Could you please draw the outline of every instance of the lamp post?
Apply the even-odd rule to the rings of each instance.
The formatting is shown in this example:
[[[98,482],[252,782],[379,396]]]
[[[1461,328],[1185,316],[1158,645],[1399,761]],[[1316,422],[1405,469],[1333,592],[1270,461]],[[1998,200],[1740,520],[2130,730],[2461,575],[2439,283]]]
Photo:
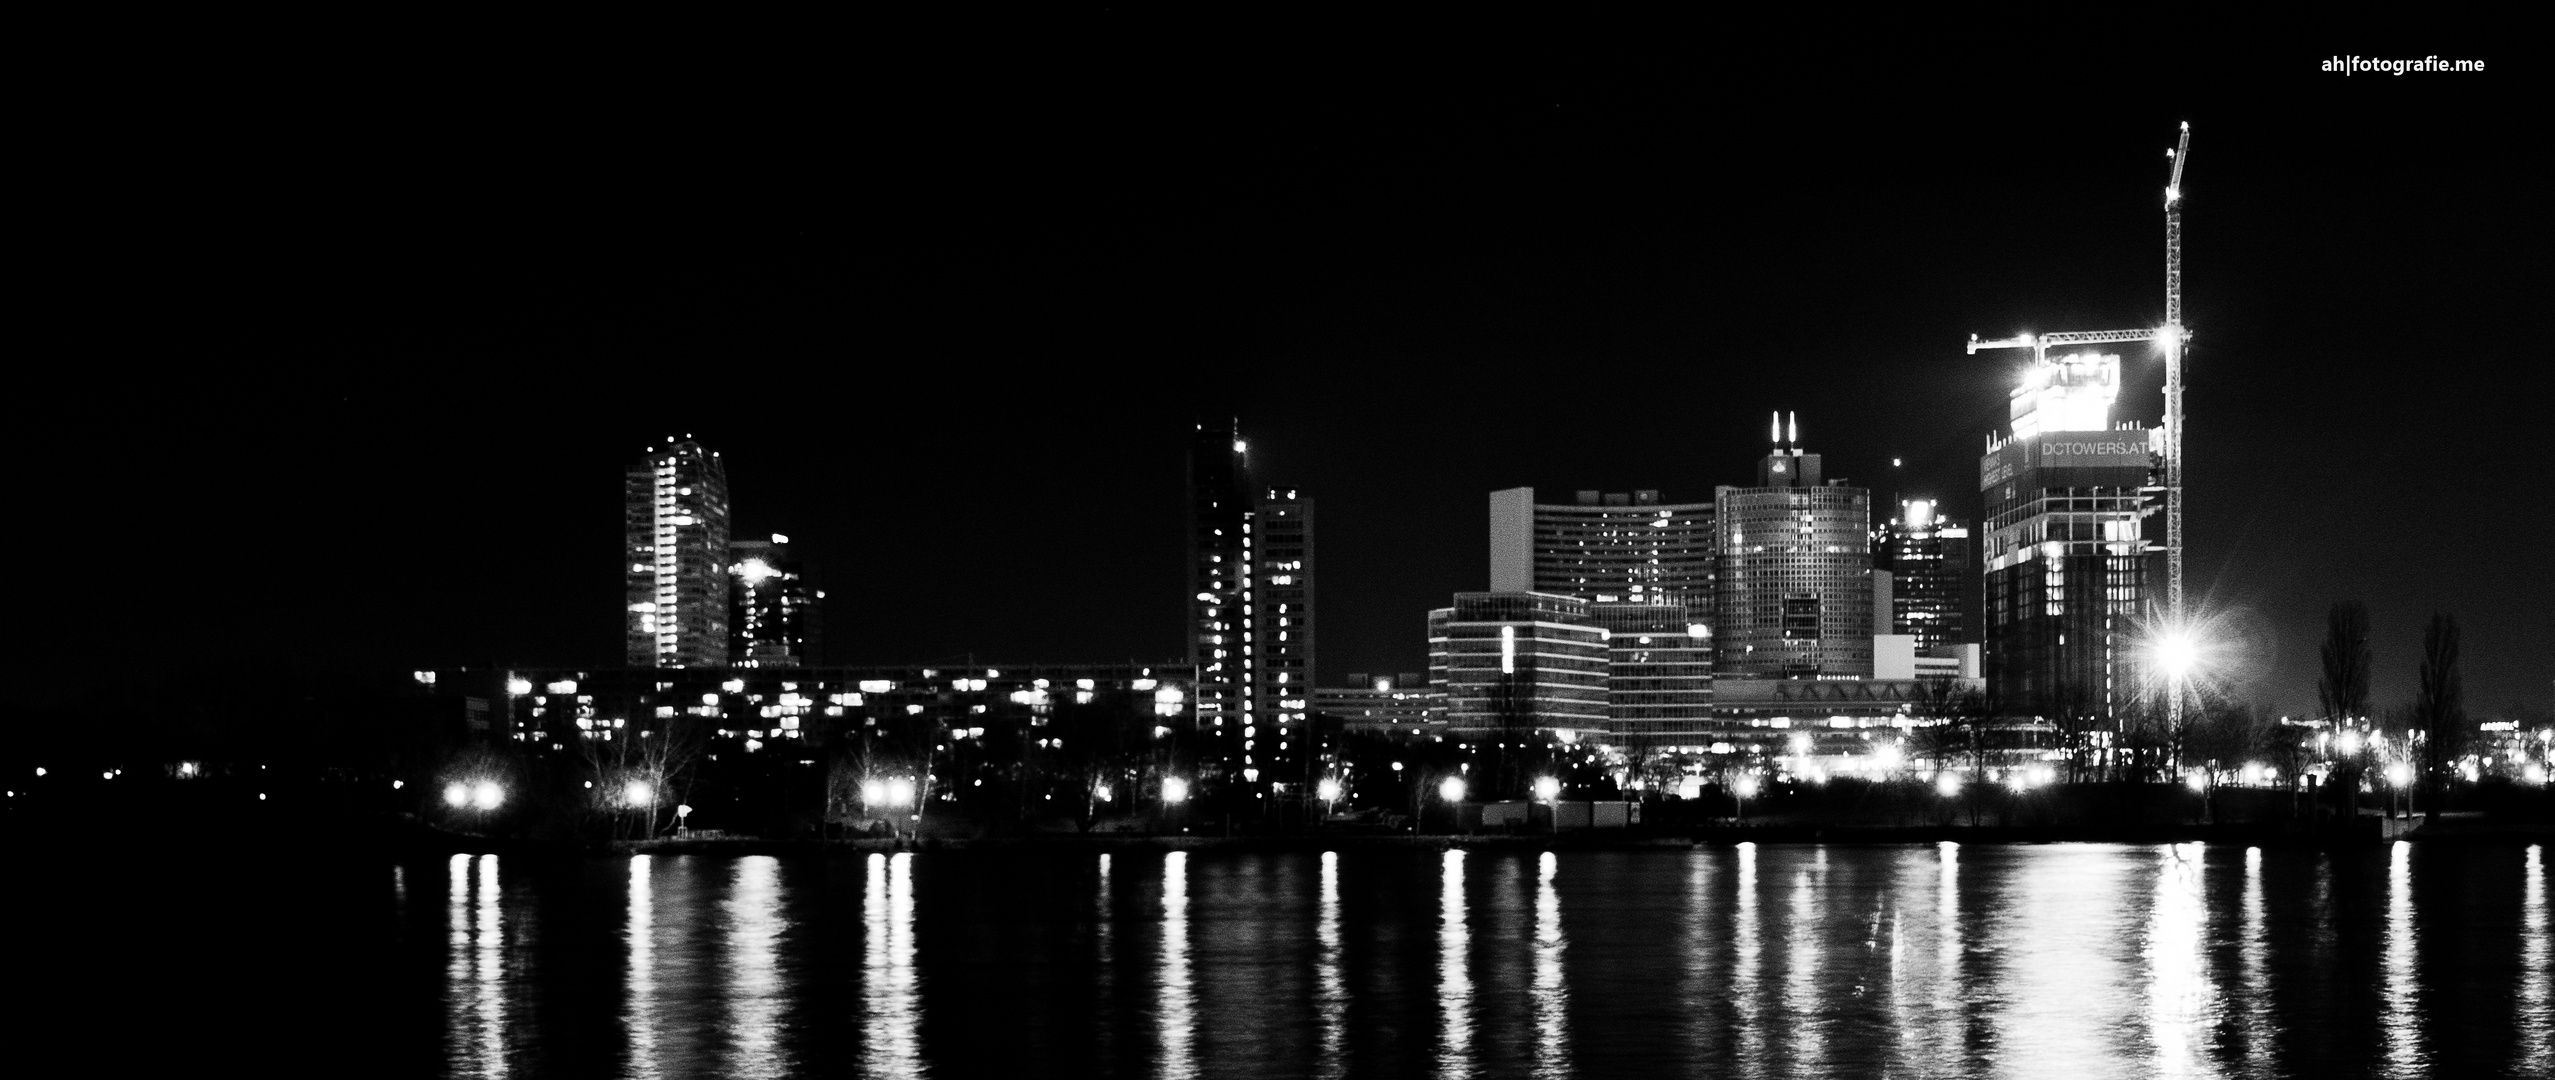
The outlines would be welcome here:
[[[1461,824],[1459,807],[1466,793],[1467,787],[1465,780],[1460,776],[1448,776],[1439,784],[1439,795],[1449,805],[1454,827],[1460,828]]]
[[[1745,773],[1738,777],[1732,787],[1734,798],[1734,819],[1740,823],[1744,823],[1744,800],[1757,792],[1757,781],[1754,773]]]
[[[1558,796],[1561,788],[1560,781],[1554,777],[1547,776],[1536,779],[1534,787],[1537,797],[1547,802],[1550,831],[1555,836],[1558,832]]]

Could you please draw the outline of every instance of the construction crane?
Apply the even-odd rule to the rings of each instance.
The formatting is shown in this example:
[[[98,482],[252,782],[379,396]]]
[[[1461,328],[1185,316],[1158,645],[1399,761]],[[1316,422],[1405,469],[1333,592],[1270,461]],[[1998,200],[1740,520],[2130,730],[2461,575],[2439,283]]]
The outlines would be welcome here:
[[[2181,182],[2189,145],[2190,125],[2181,123],[2178,146],[2166,152],[2172,164],[2164,198],[2166,219],[2166,318],[2163,327],[2128,330],[2071,332],[1982,340],[1973,334],[1967,346],[1971,355],[1982,349],[2032,348],[2036,365],[2046,363],[2048,349],[2056,346],[2122,343],[2145,340],[2154,342],[2166,355],[2164,442],[2168,580],[2166,625],[2177,638],[2188,633],[2184,607],[2183,526],[2183,409],[2182,354],[2192,335],[2182,321],[2181,250]],[[2182,677],[2176,673],[2170,689],[2169,720],[2173,730],[2181,729],[2183,718]]]

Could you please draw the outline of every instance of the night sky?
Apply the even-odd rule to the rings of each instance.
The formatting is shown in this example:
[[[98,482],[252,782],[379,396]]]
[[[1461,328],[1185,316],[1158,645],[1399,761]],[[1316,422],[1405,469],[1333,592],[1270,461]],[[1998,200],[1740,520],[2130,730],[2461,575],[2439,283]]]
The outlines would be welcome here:
[[[2323,612],[2343,598],[2371,606],[2380,705],[2410,699],[2423,619],[2439,609],[2463,624],[2470,708],[2546,707],[2555,662],[2546,358],[2535,330],[2548,312],[2544,50],[2519,55],[2510,37],[2335,33],[2207,47],[2129,42],[2088,55],[1710,41],[1636,27],[1214,25],[1077,9],[1039,23],[848,26],[838,48],[728,41],[692,54],[538,43],[407,60],[217,65],[190,79],[97,80],[30,133],[21,311],[40,331],[18,350],[31,493],[16,521],[36,603],[18,635],[33,662],[115,672],[274,667],[309,682],[460,664],[615,665],[621,656],[620,472],[647,445],[688,432],[725,455],[739,536],[791,534],[826,588],[829,661],[1176,659],[1181,653],[1183,452],[1195,420],[1238,414],[1261,477],[1317,499],[1320,679],[1422,666],[1424,611],[1487,582],[1487,491],[1657,488],[1679,502],[1752,478],[1770,409],[1792,410],[1832,476],[1977,516],[1976,463],[2022,354],[1964,355],[1967,336],[2156,325],[2164,308],[2161,193],[2176,122],[2193,123],[2186,218],[2191,596],[2227,616],[2220,664],[2232,693],[2287,713],[2313,712]],[[2316,70],[2333,53],[2485,58],[2486,74],[2340,75]],[[2120,419],[2158,418],[2162,368],[2131,347]]]

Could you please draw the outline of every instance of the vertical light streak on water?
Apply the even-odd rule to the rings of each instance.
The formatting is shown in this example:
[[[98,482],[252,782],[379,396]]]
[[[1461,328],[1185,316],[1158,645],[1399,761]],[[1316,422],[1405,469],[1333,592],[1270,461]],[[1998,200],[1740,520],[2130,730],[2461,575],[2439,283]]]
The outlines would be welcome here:
[[[1737,844],[1738,870],[1733,907],[1735,912],[1733,935],[1734,957],[1731,991],[1735,1007],[1736,1051],[1741,1076],[1764,1076],[1767,1068],[1767,1035],[1763,1015],[1762,988],[1763,950],[1758,908],[1757,845],[1750,841]]]
[[[1958,1061],[1964,1041],[1962,962],[1964,947],[1959,894],[1959,844],[1945,840],[1938,844],[1939,879],[1936,894],[1936,926],[1937,944],[1932,985],[1934,993],[1930,1006],[1934,1020],[1931,1053],[1940,1062]]]
[[[1158,1073],[1168,1080],[1183,1080],[1198,1075],[1194,1047],[1194,999],[1189,943],[1186,853],[1174,851],[1165,858],[1163,889],[1163,929],[1158,1007],[1162,1047]]]
[[[1677,965],[1683,976],[1682,1011],[1687,1023],[1687,1044],[1691,1061],[1701,1062],[1715,1060],[1719,1055],[1720,1008],[1727,988],[1714,973],[1712,959],[1722,935],[1714,933],[1715,923],[1709,916],[1715,909],[1711,892],[1711,853],[1699,848],[1690,857],[1686,909],[1683,921],[1686,931],[1683,962]]]
[[[446,1043],[444,1059],[459,1068],[472,1059],[477,1031],[471,980],[470,906],[469,901],[471,856],[455,853],[448,861],[447,898],[447,956],[445,993],[446,1017],[444,1028]]]
[[[769,856],[748,856],[736,862],[727,907],[728,944],[727,953],[729,1058],[723,1073],[733,1076],[781,1076],[790,1071],[779,1037],[779,1016],[785,996],[778,966],[779,937],[786,928],[778,860]]]
[[[1571,1075],[1567,1028],[1568,993],[1564,981],[1564,940],[1561,924],[1560,901],[1556,885],[1557,855],[1549,850],[1540,854],[1536,917],[1536,933],[1532,996],[1536,1030],[1535,1051],[1535,1076],[1553,1078]]]
[[[2424,1054],[2421,1040],[2412,897],[2409,841],[2398,841],[2392,847],[2389,875],[2389,899],[2383,979],[2381,1028],[2384,1038],[2388,1073],[2399,1076],[2422,1075]]]
[[[1441,1013],[1440,1075],[1454,1079],[1472,1075],[1471,1021],[1472,991],[1468,968],[1469,939],[1466,927],[1466,905],[1464,883],[1464,852],[1450,849],[1443,854],[1441,878],[1441,911],[1438,997]]]
[[[1821,1014],[1829,1005],[1819,983],[1824,936],[1819,930],[1822,919],[1817,893],[1825,870],[1826,852],[1823,847],[1814,851],[1814,866],[1795,872],[1789,915],[1786,923],[1787,957],[1783,995],[1784,1014],[1790,1018],[1791,1049],[1789,1057],[1793,1068],[1806,1075],[1822,1075],[1826,1024]]]
[[[2218,1072],[2205,1051],[2217,1011],[2214,990],[2205,967],[2205,918],[2202,866],[2204,844],[2165,845],[2159,852],[2144,955],[2148,976],[2147,1029],[2154,1059],[2149,1065],[2149,1075],[2168,1077],[2213,1076]]]
[[[2550,1008],[2550,987],[2555,987],[2555,947],[2551,945],[2546,871],[2542,845],[2533,844],[2526,848],[2521,919],[2521,970],[2517,998],[2519,1035],[2518,1072],[2524,1075],[2547,1075],[2555,1070],[2555,1018],[2555,1008]]]
[[[1322,852],[1320,866],[1317,977],[1317,1007],[1320,1030],[1320,1058],[1315,1075],[1327,1078],[1345,1076],[1344,1054],[1347,995],[1343,965],[1337,852]]]
[[[640,854],[631,857],[629,872],[627,928],[625,934],[628,961],[623,1018],[628,1044],[628,1061],[632,1076],[646,1080],[660,1075],[659,1019],[656,999],[652,869],[651,856]]]
[[[477,856],[477,881],[473,903],[476,921],[472,936],[476,947],[474,982],[477,995],[477,1018],[480,1028],[476,1040],[479,1056],[477,1076],[501,1077],[506,1074],[507,1011],[504,999],[506,981],[505,950],[498,857],[489,854]]]
[[[873,1076],[920,1077],[925,1069],[919,1053],[919,994],[914,959],[911,853],[872,853],[867,860],[864,907],[864,1006],[868,1021],[864,1049],[865,1072]]]
[[[1113,1045],[1115,1011],[1111,1008],[1114,986],[1114,915],[1112,889],[1112,855],[1102,852],[1098,857],[1096,890],[1094,899],[1095,911],[1094,951],[1095,955],[1093,997],[1101,1005],[1104,1016],[1096,1031],[1104,1051]]]
[[[2271,1052],[2275,1022],[2271,1008],[2262,872],[2263,852],[2258,846],[2246,848],[2240,953],[2244,967],[2245,1003],[2245,1049],[2250,1074],[2268,1075],[2272,1065]]]

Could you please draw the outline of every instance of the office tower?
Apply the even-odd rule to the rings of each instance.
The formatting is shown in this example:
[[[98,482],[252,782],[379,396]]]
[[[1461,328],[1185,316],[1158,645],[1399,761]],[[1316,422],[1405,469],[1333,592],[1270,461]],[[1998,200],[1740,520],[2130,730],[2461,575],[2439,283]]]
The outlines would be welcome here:
[[[1431,686],[1445,693],[1448,734],[1471,739],[1530,739],[1544,732],[1573,738],[1602,736],[1607,731],[1609,658],[1606,631],[1592,622],[1588,603],[1572,596],[1527,592],[1456,593],[1452,607],[1433,610],[1428,617]]]
[[[1872,574],[1869,491],[1822,479],[1821,457],[1799,448],[1796,416],[1786,428],[1778,414],[1773,451],[1759,462],[1756,487],[1717,487],[1715,509],[1720,567],[1716,585],[1715,674],[1719,678],[1858,679],[1871,677],[1875,598]]]
[[[1248,529],[1257,549],[1248,608],[1251,625],[1244,630],[1246,655],[1255,680],[1245,701],[1246,722],[1275,730],[1275,753],[1265,750],[1271,740],[1259,739],[1246,753],[1248,767],[1260,767],[1270,778],[1311,782],[1301,766],[1313,759],[1302,743],[1310,726],[1317,616],[1314,588],[1314,503],[1291,488],[1262,491]]]
[[[723,464],[718,455],[688,437],[649,449],[625,475],[626,662],[633,667],[698,667],[726,665],[729,657],[729,501]]]
[[[1969,527],[1940,513],[1934,500],[1902,500],[1899,514],[1874,531],[1876,572],[1888,573],[1890,604],[1886,612],[1876,611],[1876,623],[1886,618],[1888,628],[1883,633],[1912,637],[1918,653],[1935,652],[1974,641],[1979,576],[1972,563]]]
[[[1207,775],[1247,784],[1302,782],[1310,759],[1302,731],[1311,716],[1310,693],[1315,673],[1315,567],[1312,500],[1291,489],[1257,487],[1248,464],[1248,444],[1234,422],[1196,425],[1189,454],[1189,656],[1198,669],[1197,721],[1204,736],[1201,764]]]
[[[745,667],[813,667],[821,662],[821,591],[813,590],[801,562],[791,555],[788,536],[773,533],[769,541],[743,540],[730,543],[730,663]]]
[[[1588,605],[1590,621],[1605,631],[1608,654],[1607,700],[1610,740],[1641,749],[1708,743],[1714,731],[1712,639],[1684,603],[1647,604],[1598,602]]]
[[[1242,649],[1246,596],[1254,552],[1249,534],[1254,501],[1247,463],[1247,445],[1233,422],[1219,425],[1196,425],[1188,460],[1189,523],[1188,568],[1189,656],[1199,671],[1196,704],[1200,726],[1211,730],[1241,719],[1248,661]]]
[[[2119,387],[2118,355],[2073,353],[2037,362],[2010,396],[2011,436],[1989,436],[1980,471],[1984,503],[1984,658],[1988,685],[2010,714],[2111,720],[2135,698],[2138,633],[2160,576],[2162,557],[2144,535],[2148,518],[2160,509],[2155,477],[2160,458],[2159,433],[2109,420]]]

